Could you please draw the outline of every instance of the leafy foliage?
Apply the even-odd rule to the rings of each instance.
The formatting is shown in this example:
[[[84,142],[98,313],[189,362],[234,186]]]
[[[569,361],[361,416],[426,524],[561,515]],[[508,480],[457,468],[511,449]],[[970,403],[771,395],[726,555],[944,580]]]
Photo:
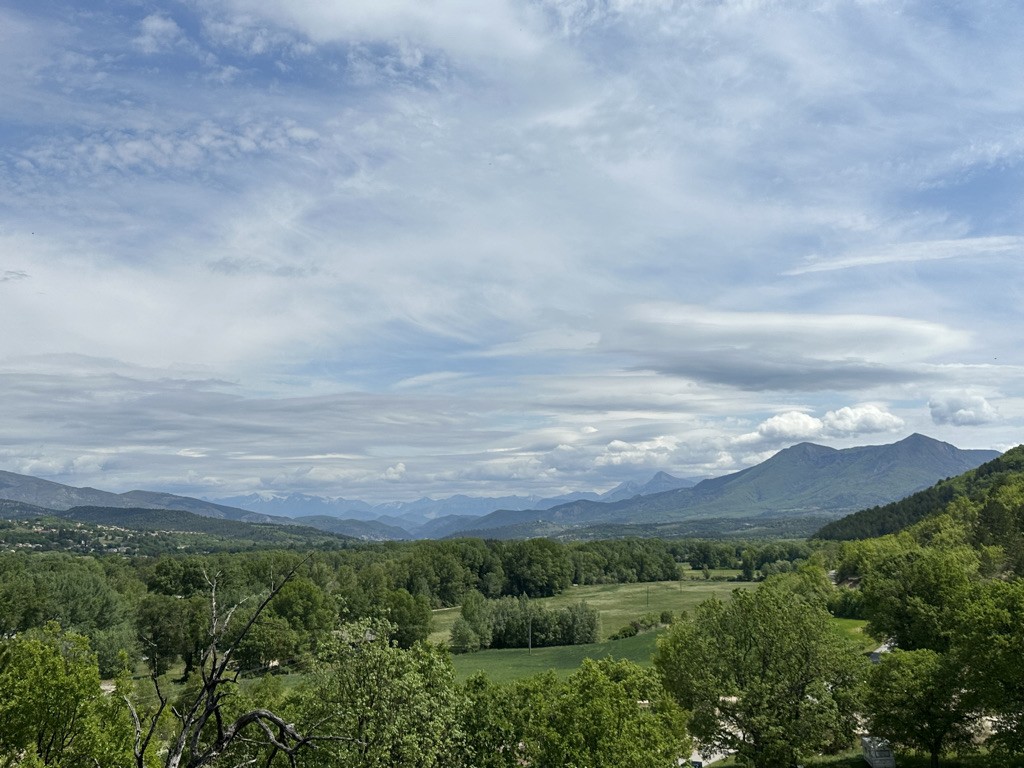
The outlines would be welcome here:
[[[58,625],[52,623],[40,629],[0,643],[0,731],[0,765],[10,765],[9,759],[22,753],[26,761],[66,768],[100,765],[127,765],[131,760],[131,728],[126,713],[109,697],[102,693],[95,655],[90,651],[87,638],[79,634],[62,632]]]
[[[458,697],[450,661],[444,651],[419,643],[406,651],[387,639],[393,632],[385,623],[365,621],[345,626],[339,637],[325,645],[319,655],[316,670],[295,696],[290,712],[298,721],[317,724],[318,748],[301,756],[301,766],[359,765],[368,768],[413,768],[452,765],[459,734],[456,725]]]
[[[728,605],[714,599],[701,604],[694,613],[675,623],[659,642],[654,662],[666,686],[682,707],[692,712],[691,730],[700,743],[735,752],[758,768],[795,765],[798,757],[824,750],[844,747],[850,742],[864,662],[855,649],[831,626],[828,614],[818,597],[808,594],[790,577],[776,577],[765,582],[754,592],[737,590]]]
[[[507,597],[494,601],[484,599],[476,593],[476,597],[468,597],[464,603],[461,616],[453,628],[452,649],[460,654],[486,648],[513,648],[576,645],[597,642],[599,635],[599,616],[597,611],[582,602],[559,609],[548,609],[524,597],[519,599]]]
[[[869,718],[873,734],[887,739],[892,745],[928,753],[933,766],[938,766],[941,755],[951,750],[961,752],[973,749],[977,723],[981,714],[977,691],[965,686],[961,667],[954,655],[941,653],[928,649],[906,651],[898,650],[884,655],[870,673]]]
[[[679,757],[691,751],[684,713],[663,689],[655,673],[631,662],[608,659],[597,661],[585,660],[577,671],[562,681],[550,672],[505,685],[495,685],[481,675],[468,680],[465,689],[467,702],[463,710],[462,730],[465,735],[464,765],[480,768],[516,768],[524,764],[544,766],[591,766],[595,768],[675,766]]]

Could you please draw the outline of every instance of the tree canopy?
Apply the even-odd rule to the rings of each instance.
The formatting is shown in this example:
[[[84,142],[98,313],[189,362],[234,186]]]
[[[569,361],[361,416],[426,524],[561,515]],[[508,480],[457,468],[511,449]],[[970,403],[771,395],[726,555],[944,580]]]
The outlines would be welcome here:
[[[737,590],[728,604],[715,599],[700,604],[694,612],[677,622],[659,642],[654,661],[667,689],[684,709],[691,711],[690,729],[701,745],[737,753],[758,768],[796,766],[798,758],[824,750],[845,748],[852,738],[860,682],[865,671],[863,657],[832,627],[828,613],[818,598],[804,595],[789,577],[773,577],[754,591]]]

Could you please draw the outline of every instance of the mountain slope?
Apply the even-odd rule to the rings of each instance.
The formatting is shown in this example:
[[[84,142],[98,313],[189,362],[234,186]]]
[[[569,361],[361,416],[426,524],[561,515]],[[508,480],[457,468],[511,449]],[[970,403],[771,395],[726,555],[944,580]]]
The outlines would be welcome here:
[[[895,502],[862,510],[827,524],[815,534],[814,538],[833,540],[853,540],[870,538],[898,532],[923,520],[944,513],[955,499],[965,499],[979,506],[977,519],[974,524],[982,529],[983,537],[997,535],[1004,529],[1018,527],[1014,519],[1024,516],[1024,505],[1021,501],[1024,488],[1024,446],[1019,446],[998,457],[958,476],[942,480],[930,487]]]
[[[0,519],[28,519],[36,517],[54,515],[54,510],[19,501],[14,501],[6,499],[0,499]]]
[[[414,528],[439,518],[454,515],[476,517],[501,509],[546,508],[581,498],[600,499],[598,493],[582,492],[553,498],[533,496],[475,497],[456,495],[439,499],[421,498],[411,502],[399,501],[370,504],[365,501],[341,498],[329,498],[296,493],[283,496],[253,494],[221,498],[219,502],[258,513],[296,518],[324,516],[367,521],[377,520],[390,524],[399,523],[404,528]]]
[[[637,524],[709,518],[835,516],[898,499],[933,484],[939,479],[961,473],[999,455],[997,451],[969,451],[917,434],[893,444],[840,450],[804,442],[786,449],[760,464],[732,474],[703,481],[694,486],[610,503],[579,501],[544,510],[500,511],[483,517],[461,531],[467,534],[486,535],[486,530],[516,527],[518,531],[529,522],[573,526],[615,523]]]
[[[112,526],[135,531],[193,534],[203,534],[213,537],[217,541],[244,541],[281,546],[292,545],[312,546],[324,542],[338,542],[351,538],[341,534],[323,531],[308,526],[253,523],[195,514],[184,510],[118,507],[79,506],[54,513],[59,517],[88,524]]]
[[[170,494],[136,490],[120,494],[103,491],[87,487],[79,488],[16,473],[0,471],[0,499],[21,502],[58,511],[80,506],[116,508],[174,509],[209,517],[251,522],[291,522],[283,519],[274,520],[269,516],[254,513],[250,511],[213,503],[198,499]]]
[[[364,540],[382,541],[391,540],[403,540],[412,538],[406,529],[392,525],[388,525],[378,521],[370,521],[354,519],[342,519],[326,515],[315,515],[295,518],[294,523],[326,531]]]

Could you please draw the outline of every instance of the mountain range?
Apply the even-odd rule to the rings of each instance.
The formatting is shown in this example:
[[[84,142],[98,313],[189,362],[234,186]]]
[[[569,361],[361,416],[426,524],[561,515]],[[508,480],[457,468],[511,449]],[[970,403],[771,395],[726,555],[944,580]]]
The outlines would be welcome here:
[[[547,498],[524,496],[482,498],[463,496],[381,504],[300,494],[235,496],[214,501],[141,490],[117,494],[90,488],[77,488],[25,475],[0,471],[0,516],[60,511],[83,506],[128,509],[167,509],[235,521],[300,525],[365,539],[441,538],[458,535],[496,537],[550,536],[591,529],[609,536],[636,531],[639,527],[698,521],[700,531],[717,521],[758,520],[777,527],[778,521],[796,518],[834,519],[851,512],[889,503],[1000,456],[998,451],[966,450],[917,434],[889,445],[836,449],[809,443],[795,444],[757,465],[735,473],[698,482],[659,472],[644,484],[624,483],[602,494],[583,493]]]
[[[255,494],[217,498],[218,503],[270,515],[300,519],[308,517],[323,516],[419,526],[431,520],[453,515],[476,517],[498,510],[546,509],[572,501],[582,500],[612,502],[662,491],[693,486],[699,479],[679,478],[664,472],[658,472],[644,484],[632,481],[623,482],[605,493],[579,492],[552,497],[530,496],[477,497],[457,495],[440,499],[422,498],[409,502],[396,501],[373,504],[360,500],[341,498],[329,498],[299,493],[285,495]]]
[[[837,449],[804,442],[783,450],[758,465],[727,475],[702,481],[693,486],[607,503],[580,500],[542,510],[500,510],[467,523],[455,533],[473,536],[501,536],[510,531],[516,537],[542,535],[595,526],[656,524],[692,520],[820,517],[833,518],[903,498],[946,477],[958,475],[1000,455],[998,451],[964,450],[916,433],[896,444]]]

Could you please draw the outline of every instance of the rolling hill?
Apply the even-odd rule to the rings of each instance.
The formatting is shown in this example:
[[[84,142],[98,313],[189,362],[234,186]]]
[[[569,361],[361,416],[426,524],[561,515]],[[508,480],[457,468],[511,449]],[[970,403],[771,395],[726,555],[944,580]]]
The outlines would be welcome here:
[[[290,523],[290,520],[192,498],[171,494],[138,490],[118,494],[87,487],[79,488],[12,472],[0,471],[0,500],[25,503],[49,510],[63,511],[80,506],[111,508],[122,508],[178,510],[209,517],[248,522],[267,522]]]

